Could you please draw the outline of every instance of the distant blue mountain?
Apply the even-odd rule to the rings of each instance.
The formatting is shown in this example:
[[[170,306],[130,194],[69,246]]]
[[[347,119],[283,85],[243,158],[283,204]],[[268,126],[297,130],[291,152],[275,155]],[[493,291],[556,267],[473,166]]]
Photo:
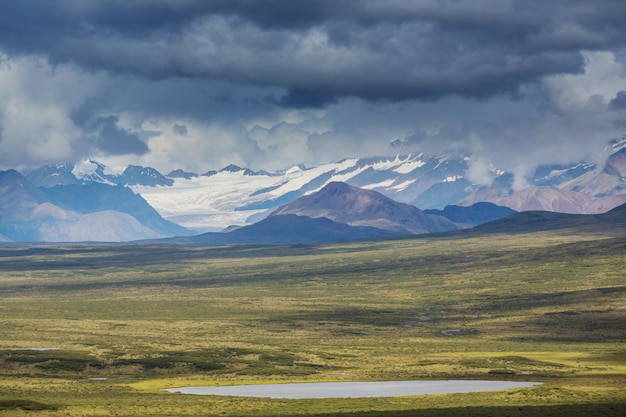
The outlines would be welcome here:
[[[68,241],[123,241],[191,234],[189,230],[163,219],[143,198],[124,186],[114,186],[102,183],[59,185],[50,188],[38,187],[15,170],[0,171],[0,241],[31,242],[45,241],[49,242]]]
[[[200,246],[238,244],[306,244],[388,238],[404,234],[371,227],[356,227],[332,221],[326,218],[311,218],[303,216],[298,216],[289,214],[270,217],[251,225],[238,228],[228,232],[214,232],[188,237],[167,238],[159,241],[164,242]]]
[[[172,179],[168,178],[153,168],[130,165],[124,171],[122,175],[118,176],[109,176],[108,179],[112,182],[118,181],[116,182],[129,186],[137,185],[152,186],[171,186],[174,182]]]
[[[58,185],[87,184],[95,183],[116,184],[120,184],[128,186],[140,185],[147,186],[170,186],[175,182],[170,178],[166,177],[154,168],[131,165],[127,166],[121,174],[106,174],[104,165],[91,160],[81,162],[78,170],[75,164],[69,163],[53,165],[45,165],[36,169],[24,172],[24,176],[36,186],[49,188]]]
[[[31,213],[37,208],[49,201],[49,197],[44,191],[39,189],[15,170],[9,170],[7,171],[0,171],[0,234],[3,235],[3,240],[11,240],[32,241],[39,240],[39,236],[38,225],[31,221],[32,217]]]
[[[535,171],[533,177],[533,183],[540,186],[555,186],[564,182],[577,178],[590,171],[596,168],[595,164],[586,164],[581,162],[581,163],[573,165],[540,165]]]
[[[234,173],[239,172],[243,172],[243,175],[250,176],[258,175],[255,172],[247,168],[243,168],[233,164],[231,164],[221,169],[219,172],[229,172]]]
[[[497,220],[483,224],[464,232],[472,234],[513,233],[529,233],[541,231],[569,229],[578,233],[602,233],[608,236],[612,235],[623,238],[626,227],[626,204],[622,204],[605,213],[592,215],[588,214],[571,214],[542,211],[530,211],[522,212]]]
[[[170,178],[180,178],[189,179],[193,178],[198,177],[198,174],[192,172],[188,172],[181,169],[176,169],[167,174],[166,176]]]
[[[168,236],[190,235],[190,231],[176,224],[166,220],[139,195],[134,193],[131,189],[121,185],[113,186],[100,183],[93,183],[84,185],[57,186],[47,189],[47,194],[53,198],[57,205],[83,214],[109,210],[125,213],[131,215],[143,224]]]
[[[424,210],[425,213],[440,215],[455,223],[469,227],[479,225],[515,214],[517,211],[503,206],[499,206],[492,203],[484,202],[480,202],[468,207],[452,205],[446,206],[443,210],[431,209]]]
[[[66,163],[65,164],[49,165],[45,165],[37,169],[26,172],[24,175],[30,182],[39,187],[51,187],[57,185],[79,184],[80,182],[74,175],[72,171],[75,165]]]

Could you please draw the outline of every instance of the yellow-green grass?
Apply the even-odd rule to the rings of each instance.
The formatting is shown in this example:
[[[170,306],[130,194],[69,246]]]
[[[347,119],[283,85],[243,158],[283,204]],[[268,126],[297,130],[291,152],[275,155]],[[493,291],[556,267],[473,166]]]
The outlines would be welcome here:
[[[0,251],[0,413],[10,415],[225,415],[440,416],[473,415],[623,415],[626,403],[626,240],[620,237],[570,233],[549,232],[533,234],[441,237],[312,246],[191,248],[160,245],[9,248]],[[307,381],[350,381],[466,378],[540,381],[545,385],[528,389],[497,392],[373,399],[286,400],[192,396],[166,393],[163,389],[177,386]],[[44,347],[60,350],[34,351],[16,349]]]

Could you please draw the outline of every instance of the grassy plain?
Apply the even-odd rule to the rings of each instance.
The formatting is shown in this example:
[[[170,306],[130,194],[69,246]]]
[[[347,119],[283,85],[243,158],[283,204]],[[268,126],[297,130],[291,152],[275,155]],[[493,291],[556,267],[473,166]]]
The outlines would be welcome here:
[[[510,235],[457,234],[440,237],[308,246],[247,246],[204,248],[159,245],[0,248],[0,413],[4,416],[42,415],[85,416],[192,416],[196,415],[257,416],[551,416],[626,416],[626,237],[561,231]],[[166,393],[162,388],[195,385],[306,381],[347,381],[468,378],[543,381],[540,387],[499,392],[370,399],[286,400],[196,396]],[[25,350],[50,347],[56,350]]]

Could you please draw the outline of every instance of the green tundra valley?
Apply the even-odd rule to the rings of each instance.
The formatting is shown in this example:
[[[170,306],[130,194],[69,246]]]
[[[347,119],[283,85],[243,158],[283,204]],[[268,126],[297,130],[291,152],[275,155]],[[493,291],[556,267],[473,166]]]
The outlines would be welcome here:
[[[626,239],[622,226],[593,230],[573,226],[562,230],[509,233],[469,231],[392,240],[292,246],[253,245],[198,247],[166,244],[18,246],[0,248],[0,415],[5,416],[368,416],[623,416],[626,412]],[[164,391],[174,387],[299,382],[437,380],[448,379],[530,381],[543,383],[536,387],[489,392],[377,398],[281,399],[187,395]]]

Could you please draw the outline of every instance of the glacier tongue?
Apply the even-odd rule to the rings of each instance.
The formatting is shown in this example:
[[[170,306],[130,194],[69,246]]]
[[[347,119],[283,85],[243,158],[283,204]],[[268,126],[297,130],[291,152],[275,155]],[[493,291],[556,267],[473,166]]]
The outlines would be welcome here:
[[[258,221],[274,209],[299,197],[318,191],[331,182],[354,182],[364,188],[377,190],[401,201],[409,202],[399,193],[406,193],[408,188],[416,182],[422,168],[429,169],[421,154],[412,156],[372,159],[348,159],[311,168],[295,167],[286,171],[281,175],[246,175],[240,170],[223,170],[212,175],[187,178],[173,178],[174,182],[171,187],[131,186],[134,191],[140,194],[165,218],[186,227],[199,231],[217,231],[235,224],[244,225]],[[464,164],[452,173],[446,172],[429,179],[422,178],[422,182],[439,182],[451,175],[463,175]],[[437,158],[434,163],[436,169],[442,165]]]
[[[234,172],[222,171],[210,176],[203,176],[191,178],[175,178],[173,186],[167,187],[133,186],[131,188],[138,193],[166,219],[197,231],[217,231],[235,224],[241,225],[253,223],[263,217],[262,213],[281,204],[281,196],[293,195],[292,200],[307,192],[316,191],[337,177],[337,173],[353,168],[357,160],[353,159],[304,170],[291,169],[281,176],[267,175],[247,176],[241,171]],[[310,190],[305,187],[317,179],[327,177],[329,178]],[[267,202],[267,209],[252,208],[245,209],[249,204]],[[350,174],[344,173],[341,178],[349,178]],[[275,205],[271,201],[278,201]]]

